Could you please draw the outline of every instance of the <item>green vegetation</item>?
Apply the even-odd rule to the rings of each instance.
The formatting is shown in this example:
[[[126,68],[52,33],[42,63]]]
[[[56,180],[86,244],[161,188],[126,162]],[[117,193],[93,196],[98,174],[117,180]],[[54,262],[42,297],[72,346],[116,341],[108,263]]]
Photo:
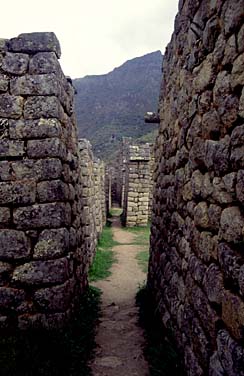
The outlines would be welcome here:
[[[144,250],[146,251],[141,251],[137,254],[136,258],[138,261],[139,266],[141,267],[142,271],[146,273],[148,269],[149,254],[148,250]]]
[[[25,332],[17,331],[11,335],[2,333],[0,340],[0,369],[1,376],[85,376],[92,375],[87,364],[95,347],[94,337],[95,335],[95,325],[99,314],[100,292],[91,286],[82,297],[79,305],[79,309],[76,316],[64,330],[30,330]]]
[[[119,216],[121,215],[123,210],[120,208],[118,208],[114,207],[110,209],[110,215],[113,216]]]
[[[119,244],[113,240],[112,233],[112,228],[107,224],[104,228],[98,243],[96,254],[89,272],[89,280],[90,282],[106,278],[111,274],[110,269],[112,265],[116,260],[113,252],[112,251],[112,247]]]
[[[148,226],[142,227],[130,227],[124,228],[125,230],[130,232],[136,235],[136,237],[132,244],[135,244],[149,247],[150,231],[150,224],[146,225]]]
[[[182,365],[171,335],[165,329],[162,325],[158,312],[148,289],[144,285],[137,294],[136,301],[139,308],[139,324],[144,330],[146,341],[146,345],[144,350],[145,356],[149,363],[150,375],[153,376],[165,376],[172,375],[183,376]]]

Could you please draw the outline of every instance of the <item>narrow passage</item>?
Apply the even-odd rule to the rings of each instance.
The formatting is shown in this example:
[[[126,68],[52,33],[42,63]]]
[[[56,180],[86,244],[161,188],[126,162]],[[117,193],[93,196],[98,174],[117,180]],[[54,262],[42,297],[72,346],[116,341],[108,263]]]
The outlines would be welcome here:
[[[143,347],[144,341],[142,329],[137,325],[138,315],[138,310],[135,304],[135,298],[139,285],[142,285],[146,278],[146,273],[143,273],[139,267],[136,258],[137,253],[141,250],[141,246],[132,244],[135,237],[134,234],[122,229],[120,225],[119,217],[113,217],[112,221],[113,239],[121,244],[113,248],[117,261],[113,265],[111,270],[112,274],[107,279],[96,282],[92,284],[102,290],[102,314],[96,337],[97,348],[94,360],[91,365],[93,376],[148,376],[149,372],[148,365],[143,356]]]

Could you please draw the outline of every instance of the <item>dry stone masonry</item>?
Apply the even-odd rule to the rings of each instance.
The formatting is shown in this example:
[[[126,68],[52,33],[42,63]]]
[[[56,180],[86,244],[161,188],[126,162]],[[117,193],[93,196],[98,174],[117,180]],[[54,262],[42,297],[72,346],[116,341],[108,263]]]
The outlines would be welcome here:
[[[156,163],[151,242],[151,248],[148,284],[157,303],[164,325],[170,329],[183,356],[187,374],[192,376],[209,375],[215,376],[220,375],[239,376],[244,375],[244,193],[244,27],[244,0],[201,1],[181,0],[179,4],[179,12],[175,21],[175,30],[164,56],[163,77],[159,107],[160,113],[160,128],[156,143]]]
[[[150,178],[150,168],[149,164],[150,158],[150,147],[149,143],[144,145],[128,145],[128,151],[124,161],[125,166],[124,179],[122,186],[124,190],[123,197],[123,211],[122,218],[125,225],[129,227],[134,226],[146,226],[148,222]]]
[[[74,90],[71,83],[63,74],[58,61],[61,53],[59,43],[54,33],[34,33],[21,35],[10,40],[0,40],[0,326],[4,328],[17,326],[23,329],[31,326],[48,328],[62,326],[71,316],[75,309],[76,302],[87,284],[87,265],[90,261],[94,252],[96,240],[94,217],[94,192],[91,188],[92,182],[92,160],[90,148],[85,142],[80,146],[81,156],[78,150],[77,129],[73,109]]]

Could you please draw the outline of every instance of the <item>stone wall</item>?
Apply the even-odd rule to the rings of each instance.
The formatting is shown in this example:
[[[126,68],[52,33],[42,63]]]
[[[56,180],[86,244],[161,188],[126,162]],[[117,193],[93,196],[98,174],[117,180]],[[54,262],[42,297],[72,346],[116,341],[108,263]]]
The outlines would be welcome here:
[[[244,375],[244,255],[243,251],[244,237],[244,143],[244,31],[243,20],[244,0],[215,1],[205,0],[200,1],[180,0],[179,11],[175,21],[175,31],[164,55],[163,72],[160,101],[160,128],[156,143],[156,166],[148,285],[153,294],[164,325],[170,329],[184,358],[185,368],[188,375]]]
[[[95,245],[92,218],[87,222],[86,210],[93,215],[94,205],[90,208],[88,193],[90,186],[89,166],[81,163],[87,152],[89,161],[90,150],[83,151],[82,158],[78,151],[77,129],[73,109],[74,90],[71,83],[63,74],[58,61],[61,53],[58,40],[53,33],[34,33],[21,35],[8,41],[0,39],[0,326],[5,328],[17,326],[23,329],[31,326],[48,328],[62,326],[71,317],[79,296],[87,284],[87,265],[92,257]],[[87,176],[84,169],[88,169]]]
[[[148,143],[144,145],[128,145],[128,154],[127,159],[124,164],[125,172],[125,178],[123,188],[124,188],[123,199],[124,198],[122,220],[125,225],[129,227],[134,226],[146,226],[148,222],[149,195],[150,183],[150,170],[149,166],[150,156],[150,147]]]
[[[97,236],[99,237],[106,222],[106,208],[105,187],[105,167],[104,162],[103,162],[99,159],[94,158],[94,177],[95,199],[95,216],[96,226]]]
[[[96,205],[95,186],[94,163],[94,158],[91,145],[89,141],[85,139],[79,139],[79,150],[81,173],[81,225],[82,233],[81,252],[83,259],[82,265],[83,267],[83,274],[86,276],[96,251],[97,240],[98,236],[96,226]]]

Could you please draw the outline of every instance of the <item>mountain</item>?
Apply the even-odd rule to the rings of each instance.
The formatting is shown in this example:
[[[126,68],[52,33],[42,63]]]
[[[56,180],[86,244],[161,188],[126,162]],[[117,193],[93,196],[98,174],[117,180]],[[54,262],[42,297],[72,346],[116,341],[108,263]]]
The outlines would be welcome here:
[[[92,144],[95,155],[105,160],[110,160],[113,156],[123,136],[136,139],[140,138],[149,133],[154,135],[157,125],[149,125],[144,123],[144,115],[146,111],[157,111],[158,102],[161,77],[162,56],[160,51],[157,51],[128,61],[108,74],[100,75],[93,75],[72,80],[77,92],[75,98],[75,107],[80,137],[89,139]]]

